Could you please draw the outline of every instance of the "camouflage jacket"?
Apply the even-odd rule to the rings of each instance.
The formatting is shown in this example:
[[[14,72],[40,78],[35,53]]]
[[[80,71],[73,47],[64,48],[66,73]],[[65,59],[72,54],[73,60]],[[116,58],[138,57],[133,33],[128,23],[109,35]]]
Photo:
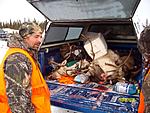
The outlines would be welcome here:
[[[147,73],[142,85],[142,90],[144,97],[145,108],[144,113],[150,113],[150,66],[147,71],[149,73]]]
[[[10,108],[11,108],[12,113],[35,113],[33,106],[31,102],[31,87],[30,80],[32,72],[31,62],[29,60],[26,56],[20,53],[16,53],[11,55],[6,59],[5,64],[4,70],[5,74],[5,79],[7,84],[6,85],[6,90],[8,98]],[[16,36],[10,36],[9,40],[8,41],[8,46],[10,47],[14,47],[21,48],[27,51],[31,54],[33,55],[34,59],[37,59],[35,52],[29,49],[27,45],[23,42],[21,37],[18,35],[14,35]]]

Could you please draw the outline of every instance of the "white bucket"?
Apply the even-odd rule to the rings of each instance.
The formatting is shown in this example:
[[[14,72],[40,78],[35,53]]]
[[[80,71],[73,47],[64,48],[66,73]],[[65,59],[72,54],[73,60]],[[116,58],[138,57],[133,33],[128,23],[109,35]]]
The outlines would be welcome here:
[[[94,33],[90,32],[85,36],[89,39],[85,42],[84,47],[85,49],[88,54],[92,59],[93,57],[93,55],[92,54],[94,53],[95,54],[95,58],[93,59],[96,59],[107,54],[107,45],[105,40],[102,34],[100,33]],[[92,53],[92,47],[93,49],[93,53]]]

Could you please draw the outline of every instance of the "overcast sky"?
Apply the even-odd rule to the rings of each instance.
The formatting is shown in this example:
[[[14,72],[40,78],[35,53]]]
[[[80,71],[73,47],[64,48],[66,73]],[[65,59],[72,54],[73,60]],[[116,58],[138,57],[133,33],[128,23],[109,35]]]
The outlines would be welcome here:
[[[136,29],[135,29],[137,33],[138,39],[140,36],[140,34],[144,28],[143,26],[146,26],[146,20],[148,20],[148,25],[150,25],[150,12],[149,14],[150,8],[150,0],[141,0],[141,1],[133,17],[134,25],[136,24],[136,28],[135,26]]]
[[[33,20],[34,18],[38,21],[44,21],[45,19],[43,15],[33,7],[25,0],[0,0],[0,22],[9,22],[11,18],[12,21],[20,20],[24,22],[24,20],[29,20],[27,19]]]

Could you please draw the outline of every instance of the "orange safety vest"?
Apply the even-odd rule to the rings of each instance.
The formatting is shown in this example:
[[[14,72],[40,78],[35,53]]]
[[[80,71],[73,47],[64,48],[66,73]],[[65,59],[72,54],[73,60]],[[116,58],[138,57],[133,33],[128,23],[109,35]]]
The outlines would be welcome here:
[[[142,92],[142,91],[141,89],[140,96],[140,101],[138,109],[138,113],[144,113],[145,106],[144,105],[144,96]],[[144,80],[146,79],[148,74],[150,73],[150,69],[149,68],[148,72],[145,77]]]
[[[10,108],[9,106],[8,99],[6,93],[6,86],[4,78],[4,63],[7,57],[12,54],[14,53],[18,53],[18,52],[23,54],[31,61],[32,67],[31,83],[32,91],[31,102],[33,103],[35,110],[36,113],[51,113],[50,104],[50,93],[46,83],[40,71],[38,66],[34,61],[34,59],[30,56],[28,52],[22,49],[16,48],[9,48],[6,53],[0,66],[0,113],[12,113]]]

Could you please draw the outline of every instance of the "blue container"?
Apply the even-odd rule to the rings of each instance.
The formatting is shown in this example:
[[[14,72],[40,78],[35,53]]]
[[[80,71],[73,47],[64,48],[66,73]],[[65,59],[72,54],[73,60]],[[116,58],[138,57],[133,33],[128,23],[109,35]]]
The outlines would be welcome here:
[[[127,94],[123,94],[111,92],[107,92],[101,91],[97,89],[90,87],[86,86],[86,88],[84,84],[82,84],[66,85],[62,84],[52,81],[47,81],[48,86],[51,92],[51,104],[55,106],[64,108],[81,112],[86,113],[137,113],[139,101],[139,96],[131,95]],[[124,100],[130,100],[128,101],[122,101]]]

